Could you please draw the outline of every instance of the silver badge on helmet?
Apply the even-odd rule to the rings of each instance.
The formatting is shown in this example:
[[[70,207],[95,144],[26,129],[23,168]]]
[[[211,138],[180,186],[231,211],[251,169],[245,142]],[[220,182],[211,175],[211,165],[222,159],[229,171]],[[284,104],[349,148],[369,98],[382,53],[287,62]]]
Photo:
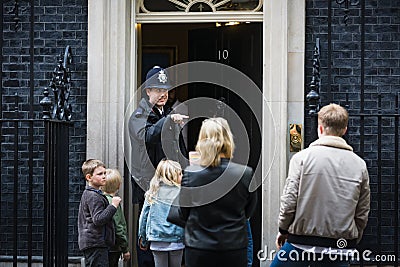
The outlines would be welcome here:
[[[167,81],[167,76],[164,71],[165,70],[160,70],[159,73],[158,78],[159,82],[160,82],[165,84]]]

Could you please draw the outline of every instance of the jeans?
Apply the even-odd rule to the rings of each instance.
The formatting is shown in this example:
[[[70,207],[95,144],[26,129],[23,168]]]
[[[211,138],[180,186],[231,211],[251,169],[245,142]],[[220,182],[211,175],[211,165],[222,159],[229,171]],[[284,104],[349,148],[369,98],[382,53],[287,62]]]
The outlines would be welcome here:
[[[251,229],[250,222],[248,219],[246,223],[247,225],[248,240],[247,253],[247,265],[248,267],[252,267],[253,261],[253,242]]]
[[[330,258],[329,255],[325,254],[323,255],[319,253],[313,254],[311,253],[309,254],[303,250],[300,249],[287,242],[286,242],[279,251],[278,251],[271,264],[270,267],[279,267],[283,266],[298,267],[309,267],[307,266],[316,267],[349,267],[348,262],[339,259],[335,261],[335,257]]]

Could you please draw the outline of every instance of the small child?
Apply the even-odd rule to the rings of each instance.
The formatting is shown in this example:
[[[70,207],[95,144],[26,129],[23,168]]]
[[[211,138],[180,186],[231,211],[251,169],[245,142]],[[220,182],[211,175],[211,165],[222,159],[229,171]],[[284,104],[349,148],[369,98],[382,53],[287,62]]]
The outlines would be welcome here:
[[[87,184],[81,198],[78,214],[78,241],[79,249],[83,252],[85,260],[85,266],[96,267],[108,267],[109,260],[108,253],[109,248],[113,246],[115,241],[115,236],[113,222],[113,217],[121,201],[121,197],[113,197],[111,205],[99,187],[106,185],[106,169],[104,163],[98,160],[90,159],[83,163],[82,170],[84,176]]]
[[[182,170],[179,163],[171,160],[162,160],[158,165],[154,176],[150,182],[150,188],[145,194],[145,202],[139,220],[139,245],[141,250],[147,250],[150,242],[150,248],[154,256],[155,267],[180,267],[181,264],[184,246],[183,241],[184,229],[167,221],[167,217],[172,203],[179,193],[182,176]]]
[[[118,261],[122,253],[124,261],[128,261],[130,258],[130,253],[128,247],[128,238],[126,221],[121,206],[118,206],[117,210],[113,218],[115,229],[115,244],[109,251],[109,267],[118,267]],[[106,169],[106,185],[101,187],[110,204],[112,203],[112,200],[118,191],[122,183],[122,179],[121,175],[118,170],[114,169]]]

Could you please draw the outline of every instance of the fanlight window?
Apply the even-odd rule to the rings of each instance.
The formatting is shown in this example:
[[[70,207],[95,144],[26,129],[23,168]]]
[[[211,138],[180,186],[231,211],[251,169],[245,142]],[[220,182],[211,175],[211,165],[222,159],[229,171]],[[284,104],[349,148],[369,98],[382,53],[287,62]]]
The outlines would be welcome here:
[[[263,0],[138,0],[139,6],[139,13],[164,12],[172,11],[179,12],[207,12],[230,11],[257,11],[261,12],[262,8],[262,4]]]

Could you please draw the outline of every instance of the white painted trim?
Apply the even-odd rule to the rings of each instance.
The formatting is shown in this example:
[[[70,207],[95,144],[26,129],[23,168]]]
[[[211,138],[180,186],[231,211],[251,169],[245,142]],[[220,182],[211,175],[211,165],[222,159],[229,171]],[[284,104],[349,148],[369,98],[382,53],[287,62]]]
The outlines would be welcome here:
[[[259,256],[268,258],[261,262],[260,266],[269,266],[271,254],[275,249],[275,239],[278,232],[278,221],[280,200],[287,174],[288,163],[290,158],[289,151],[288,124],[294,122],[304,124],[304,76],[305,34],[305,0],[281,0],[279,1],[264,1],[264,15],[263,54],[264,60],[263,79],[263,90],[264,96],[272,111],[273,119],[267,116],[269,110],[265,106],[263,111],[262,148],[263,167],[262,204],[262,241],[261,248],[264,252]],[[276,144],[276,152],[271,149],[272,144]],[[268,165],[273,158],[271,169]]]
[[[87,117],[87,158],[96,158],[103,159],[104,150],[102,145],[105,143],[103,132],[105,130],[104,119],[104,111],[102,103],[102,99],[104,98],[105,70],[103,67],[107,65],[105,55],[106,47],[105,40],[108,33],[108,29],[105,20],[106,1],[100,1],[88,0],[88,68]],[[92,122],[97,122],[96,127],[89,127]],[[96,79],[96,77],[102,77],[102,79]]]
[[[155,12],[147,14],[141,13],[136,15],[136,23],[197,23],[220,22],[227,22],[231,21],[244,22],[263,22],[263,12],[220,12],[199,12],[195,13],[171,12]]]
[[[130,101],[136,102],[138,97],[135,93],[137,85],[137,73],[140,62],[140,37],[138,23],[196,23],[238,21],[263,22],[263,90],[274,114],[274,122],[263,115],[262,141],[263,177],[267,175],[266,181],[263,185],[262,222],[262,248],[275,249],[274,241],[277,233],[277,222],[279,210],[279,199],[287,172],[288,154],[287,125],[292,122],[303,123],[304,95],[305,12],[305,0],[282,0],[264,1],[264,12],[225,12],[190,14],[179,12],[171,12],[159,14],[135,14],[136,1],[126,0],[117,2],[110,0],[88,0],[89,15],[88,22],[88,74],[87,157],[103,159],[107,165],[123,170],[122,146],[127,138],[122,139],[122,119]],[[276,156],[270,151],[271,140],[277,140]],[[270,171],[265,164],[274,156],[274,163]],[[133,226],[130,222],[130,240],[133,245]],[[132,220],[134,207],[130,207],[128,220]],[[260,266],[268,266],[268,262],[261,262]],[[123,197],[130,202],[131,195]],[[270,112],[264,108],[263,114]],[[270,127],[273,122],[276,128]]]

